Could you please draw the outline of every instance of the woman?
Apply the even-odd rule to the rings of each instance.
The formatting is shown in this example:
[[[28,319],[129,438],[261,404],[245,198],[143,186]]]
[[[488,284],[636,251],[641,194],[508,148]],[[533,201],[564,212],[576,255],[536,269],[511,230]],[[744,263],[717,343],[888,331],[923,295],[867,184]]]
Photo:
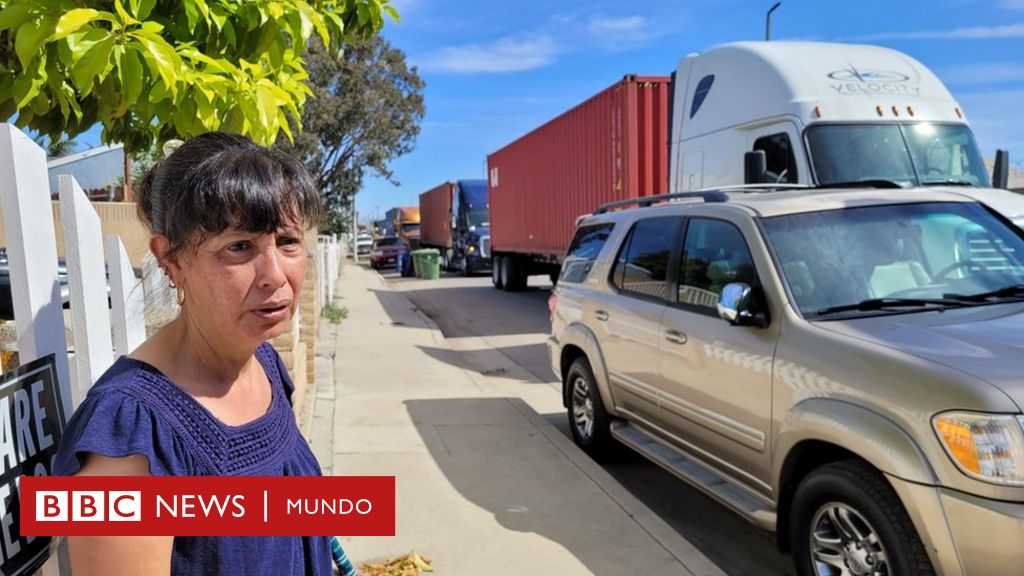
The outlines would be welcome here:
[[[118,359],[91,389],[67,426],[57,457],[57,475],[321,475],[320,467],[299,432],[289,401],[293,386],[280,358],[267,341],[288,331],[297,306],[308,259],[302,235],[319,221],[322,209],[315,185],[301,163],[284,154],[258,147],[244,137],[210,132],[191,139],[150,170],[139,187],[139,215],[151,231],[150,250],[165,271],[181,305],[181,314],[131,353]],[[332,570],[331,546],[328,537],[136,537],[69,537],[71,561],[76,576],[96,574],[276,574],[329,575]]]

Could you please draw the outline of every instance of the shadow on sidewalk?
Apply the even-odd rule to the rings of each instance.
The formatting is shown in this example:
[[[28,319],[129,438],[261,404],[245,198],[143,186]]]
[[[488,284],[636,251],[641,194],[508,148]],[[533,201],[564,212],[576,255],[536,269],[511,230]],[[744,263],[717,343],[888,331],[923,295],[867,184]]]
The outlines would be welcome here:
[[[643,527],[621,518],[625,512],[591,481],[535,427],[522,418],[538,419],[538,415],[529,405],[517,398],[416,400],[405,403],[418,432],[449,482],[467,500],[489,511],[502,526],[510,530],[535,533],[564,547],[597,576],[644,573],[642,551],[628,545],[648,539]],[[640,456],[629,453],[602,467],[622,486],[729,575],[789,576],[794,573],[791,558],[775,550],[773,535],[757,529],[717,503]],[[565,435],[569,435],[565,414],[539,415]],[[621,533],[625,525],[629,534]]]
[[[545,343],[532,345],[512,346],[480,350],[458,350],[422,346],[418,347],[432,358],[456,367],[476,372],[482,375],[506,378],[518,381],[523,381],[524,376],[535,381],[526,383],[545,383],[555,380],[555,375],[551,372]]]
[[[510,293],[497,290],[489,285],[406,289],[400,292],[435,322],[446,338],[502,336],[539,333],[546,334],[551,331],[547,305],[550,289],[533,287],[524,292]]]

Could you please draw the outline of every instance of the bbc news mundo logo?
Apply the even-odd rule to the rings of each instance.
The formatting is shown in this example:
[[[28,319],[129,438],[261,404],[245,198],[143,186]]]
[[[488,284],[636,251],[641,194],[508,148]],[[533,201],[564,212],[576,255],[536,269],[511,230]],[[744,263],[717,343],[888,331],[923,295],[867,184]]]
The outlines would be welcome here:
[[[395,534],[395,477],[23,477],[21,485],[21,534],[32,536],[89,536],[154,535],[193,536],[309,536],[342,533],[355,536],[390,536]]]

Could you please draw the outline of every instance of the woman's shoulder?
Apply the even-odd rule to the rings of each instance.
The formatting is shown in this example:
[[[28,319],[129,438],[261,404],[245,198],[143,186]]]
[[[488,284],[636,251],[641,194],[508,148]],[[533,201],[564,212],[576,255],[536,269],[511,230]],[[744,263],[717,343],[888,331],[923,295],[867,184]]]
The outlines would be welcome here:
[[[291,379],[282,357],[272,345],[268,342],[263,342],[257,349],[255,353],[257,357],[260,361],[272,383],[276,383],[282,387],[287,399],[291,403],[295,386]]]
[[[94,384],[65,427],[58,452],[55,474],[60,475],[76,474],[89,452],[110,457],[120,457],[136,454],[144,455],[149,459],[151,473],[155,475],[181,474],[184,463],[174,456],[180,452],[176,445],[176,432],[152,389],[162,384],[151,372],[130,359],[121,357]]]

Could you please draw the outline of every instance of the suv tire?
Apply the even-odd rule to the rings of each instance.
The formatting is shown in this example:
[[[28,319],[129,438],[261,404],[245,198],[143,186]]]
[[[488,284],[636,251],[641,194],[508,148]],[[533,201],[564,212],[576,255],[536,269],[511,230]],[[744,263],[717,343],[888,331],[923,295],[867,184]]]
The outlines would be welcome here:
[[[568,401],[567,414],[574,441],[585,453],[598,460],[607,459],[615,455],[617,444],[612,437],[610,431],[611,419],[603,405],[590,364],[584,356],[573,362],[566,374],[564,384]]]
[[[798,573],[802,576],[824,576],[832,574],[867,574],[880,562],[886,562],[887,574],[905,576],[934,576],[934,571],[924,547],[902,503],[885,478],[871,466],[861,461],[850,460],[825,465],[811,472],[797,487],[792,506],[791,542]],[[832,564],[823,562],[820,571],[812,554],[816,551],[831,557]]]

